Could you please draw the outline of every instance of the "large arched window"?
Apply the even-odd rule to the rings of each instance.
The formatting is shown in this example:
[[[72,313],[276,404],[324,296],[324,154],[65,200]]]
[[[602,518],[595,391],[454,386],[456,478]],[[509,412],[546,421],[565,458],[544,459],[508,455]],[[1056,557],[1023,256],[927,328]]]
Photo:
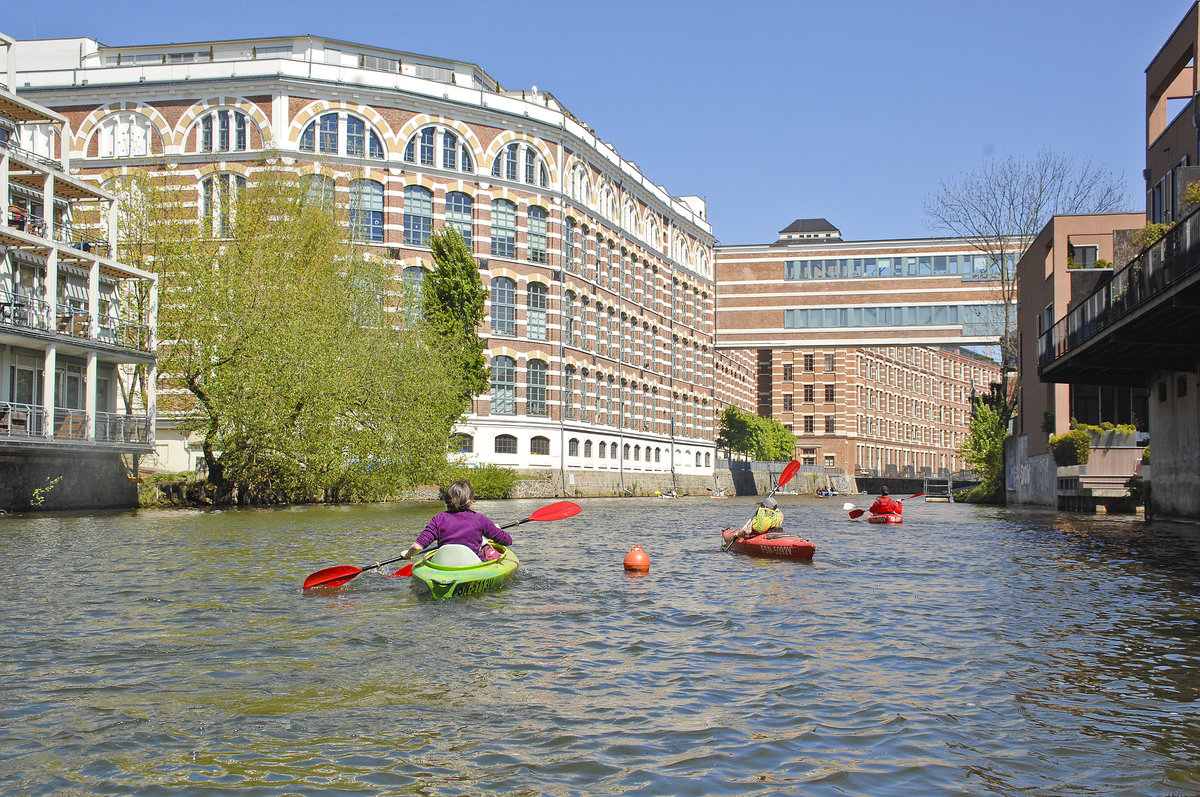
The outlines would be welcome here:
[[[566,346],[575,346],[576,327],[575,310],[575,305],[576,297],[574,292],[568,291],[565,295],[563,307],[563,340]]]
[[[217,109],[203,114],[198,121],[197,152],[223,152],[246,151],[250,144],[250,131],[253,123],[245,112],[237,109]]]
[[[574,219],[568,218],[566,221],[566,226],[564,234],[564,268],[569,272],[574,273],[577,271],[576,264],[576,258],[579,254],[578,233],[578,228]]]
[[[548,456],[550,453],[550,442],[547,437],[538,435],[531,438],[530,443],[530,455]]]
[[[568,178],[568,195],[573,199],[585,205],[590,205],[591,199],[590,182],[587,169],[582,163],[577,161],[572,164]]]
[[[229,237],[232,233],[238,193],[245,188],[246,179],[240,175],[229,173],[221,173],[208,176],[201,181],[200,211],[205,233],[222,238]]]
[[[501,434],[496,437],[494,443],[495,453],[502,454],[517,454],[517,440],[515,436],[506,434]]]
[[[492,334],[511,336],[516,336],[516,323],[515,282],[510,278],[501,276],[491,279],[490,301],[491,329]]]
[[[446,226],[458,229],[469,248],[471,243],[473,224],[473,202],[472,197],[465,193],[452,191],[446,194]]]
[[[423,284],[427,271],[421,266],[407,266],[403,269],[402,278],[406,298],[410,306],[420,309],[423,299]]]
[[[492,213],[491,224],[491,256],[515,258],[516,236],[516,207],[514,203],[505,199],[494,199],[491,204]]]
[[[102,158],[137,157],[153,154],[152,142],[155,136],[155,130],[150,119],[140,113],[128,112],[120,112],[107,115],[97,127],[98,156]]]
[[[349,221],[352,235],[355,241],[374,243],[383,242],[383,202],[384,192],[383,185],[376,181],[364,179],[351,180],[350,189]]]
[[[616,198],[612,188],[606,184],[601,188],[600,201],[600,211],[603,216],[613,223],[617,223],[618,219]]]
[[[432,191],[421,186],[411,186],[404,187],[404,241],[405,245],[426,246],[432,233],[433,197]]]
[[[528,361],[527,372],[527,414],[531,416],[547,416],[547,363],[537,359]]]
[[[530,339],[539,340],[547,340],[547,324],[548,290],[547,285],[532,281],[528,286],[527,334]]]
[[[301,152],[369,158],[379,160],[384,159],[384,151],[381,138],[370,125],[360,118],[340,110],[323,114],[306,126],[300,137],[299,148]]]
[[[548,171],[543,158],[534,146],[518,142],[511,142],[498,153],[493,162],[491,173],[493,177],[544,187],[549,186]]]
[[[515,369],[515,362],[513,358],[504,355],[494,357],[491,364],[491,414],[498,415],[515,415],[516,384]]]
[[[449,128],[438,125],[431,125],[418,130],[408,141],[404,151],[403,160],[409,163],[454,171],[473,172],[474,166],[470,148],[462,140],[458,133]]]
[[[576,367],[568,365],[564,370],[563,383],[563,394],[562,398],[563,406],[563,414],[566,419],[574,419],[576,414],[575,410],[576,404],[576,398],[575,394],[576,386]]]
[[[323,208],[327,210],[333,210],[335,202],[335,182],[333,178],[325,175],[315,174],[301,176],[301,183],[305,196],[304,200],[306,204]]]
[[[547,217],[547,212],[543,207],[531,206],[528,213],[528,228],[527,232],[528,254],[528,259],[532,262],[545,264],[547,261],[548,236]]]

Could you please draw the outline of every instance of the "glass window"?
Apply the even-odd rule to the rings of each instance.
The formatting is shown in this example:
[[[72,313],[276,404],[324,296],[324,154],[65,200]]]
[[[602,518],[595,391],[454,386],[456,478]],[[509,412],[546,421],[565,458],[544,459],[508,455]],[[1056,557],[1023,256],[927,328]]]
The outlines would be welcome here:
[[[563,386],[563,395],[564,417],[568,419],[575,419],[575,385],[576,369],[572,366],[568,366],[564,369]]]
[[[517,441],[515,436],[503,434],[495,437],[495,453],[504,454],[517,454]]]
[[[330,210],[334,209],[335,195],[335,184],[333,178],[323,175],[312,174],[301,177],[301,184],[305,192],[305,202]]]
[[[824,432],[831,434],[835,432],[835,416],[826,416],[824,419]]]
[[[201,117],[199,124],[200,129],[198,145],[199,151],[210,152],[246,151],[248,145],[247,141],[248,117],[243,111],[223,109],[210,112]]]
[[[532,205],[529,209],[528,220],[528,257],[531,262],[540,263],[547,263],[547,211],[543,208]]]
[[[232,236],[238,193],[246,187],[246,179],[239,175],[228,173],[221,173],[204,178],[201,182],[201,215],[205,232],[220,238]]]
[[[527,414],[531,416],[547,416],[547,363],[540,360],[532,360],[528,362],[527,377]]]
[[[351,181],[349,220],[352,236],[356,241],[377,243],[383,241],[383,185],[376,181],[361,179]]]
[[[550,442],[548,438],[544,436],[534,436],[530,441],[530,454],[535,455],[548,456],[550,452]],[[577,441],[575,441],[577,446]]]
[[[491,372],[491,414],[500,415],[515,415],[516,384],[515,373],[515,361],[509,356],[498,356],[492,359]],[[514,447],[511,453],[515,453],[515,437]]]
[[[457,453],[473,453],[473,436],[466,434],[457,434]]]
[[[404,191],[404,241],[405,245],[422,246],[427,246],[432,230],[432,214],[433,196],[432,191],[421,186],[405,186]]]
[[[503,199],[495,199],[491,205],[492,210],[491,229],[491,252],[492,256],[511,258],[515,256],[516,230],[516,205],[510,201]]]
[[[449,192],[446,197],[446,225],[457,228],[466,243],[470,247],[473,224],[473,199],[468,195],[461,192]]]
[[[547,324],[548,288],[543,283],[531,282],[528,288],[527,334],[530,339],[541,340],[547,340]]]
[[[494,334],[516,336],[516,321],[515,282],[509,277],[496,277],[491,280],[491,332]]]

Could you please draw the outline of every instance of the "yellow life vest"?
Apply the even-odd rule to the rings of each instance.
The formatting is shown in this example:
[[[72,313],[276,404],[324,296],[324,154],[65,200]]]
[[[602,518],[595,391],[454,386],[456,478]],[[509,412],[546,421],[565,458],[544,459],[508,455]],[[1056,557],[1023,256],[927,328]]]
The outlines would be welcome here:
[[[783,522],[783,516],[779,509],[772,509],[764,507],[760,507],[756,512],[751,522],[751,531],[758,533],[762,533],[781,526]]]

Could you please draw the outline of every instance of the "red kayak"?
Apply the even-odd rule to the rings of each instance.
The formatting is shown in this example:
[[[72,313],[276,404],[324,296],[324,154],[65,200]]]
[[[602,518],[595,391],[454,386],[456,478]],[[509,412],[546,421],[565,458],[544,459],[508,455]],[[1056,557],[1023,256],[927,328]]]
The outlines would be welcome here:
[[[902,515],[890,513],[883,514],[871,515],[867,518],[869,523],[882,524],[898,524],[903,522]]]
[[[812,559],[815,551],[815,545],[810,541],[786,532],[775,531],[739,539],[731,547],[732,552],[754,556],[793,559],[808,561]],[[721,532],[726,545],[740,529],[726,529]]]

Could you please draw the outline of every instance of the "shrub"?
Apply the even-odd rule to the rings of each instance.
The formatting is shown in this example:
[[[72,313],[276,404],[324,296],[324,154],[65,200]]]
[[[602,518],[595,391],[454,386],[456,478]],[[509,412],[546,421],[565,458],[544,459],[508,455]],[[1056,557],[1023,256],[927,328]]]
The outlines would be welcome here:
[[[461,465],[452,467],[447,473],[446,484],[461,480],[467,480],[471,482],[477,500],[494,500],[508,497],[519,477],[515,470],[493,465],[487,465],[476,468],[469,468]]]
[[[1129,490],[1131,498],[1135,506],[1144,506],[1150,490],[1150,482],[1145,480],[1138,476],[1132,476],[1126,484]]]
[[[1081,429],[1076,429],[1061,435],[1050,436],[1049,443],[1056,465],[1061,466],[1068,466],[1086,464],[1090,457],[1091,434]]]
[[[1150,447],[1146,446],[1143,451],[1141,458],[1141,462],[1144,464],[1150,464]]]

